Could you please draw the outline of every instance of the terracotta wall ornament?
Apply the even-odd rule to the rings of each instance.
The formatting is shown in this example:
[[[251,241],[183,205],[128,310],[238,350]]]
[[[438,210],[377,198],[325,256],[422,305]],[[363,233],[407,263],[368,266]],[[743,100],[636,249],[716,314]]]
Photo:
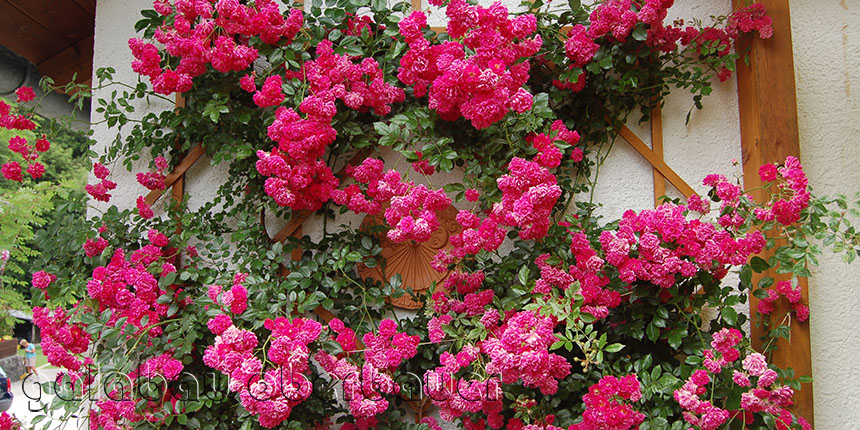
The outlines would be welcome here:
[[[374,232],[380,243],[382,260],[377,266],[372,268],[362,265],[358,269],[361,276],[385,282],[393,275],[399,273],[402,278],[402,287],[407,290],[412,289],[417,295],[426,292],[434,282],[441,284],[448,275],[448,271],[440,273],[431,267],[431,262],[439,250],[451,248],[449,238],[460,232],[460,226],[456,221],[457,211],[452,205],[436,214],[440,227],[432,235],[430,240],[422,243],[411,241],[396,243],[387,238],[386,231]],[[406,294],[397,298],[389,298],[389,303],[393,306],[403,309],[421,309],[421,304],[413,299],[410,295]],[[366,216],[361,225],[361,230],[368,231],[373,226],[385,225],[383,211],[378,214]]]

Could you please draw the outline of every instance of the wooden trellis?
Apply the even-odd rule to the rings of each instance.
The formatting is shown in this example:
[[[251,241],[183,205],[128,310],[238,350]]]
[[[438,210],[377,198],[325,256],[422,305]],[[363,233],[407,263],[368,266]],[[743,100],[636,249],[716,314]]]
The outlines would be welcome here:
[[[666,191],[665,184],[667,180],[673,185],[687,198],[694,193],[693,189],[663,160],[662,118],[661,111],[658,107],[651,111],[651,137],[652,144],[650,148],[647,144],[625,125],[621,125],[618,134],[652,166],[654,185],[654,203],[657,204]],[[152,205],[164,194],[167,189],[171,189],[172,197],[177,201],[181,201],[184,193],[184,177],[187,171],[200,160],[205,151],[203,145],[198,143],[192,147],[166,177],[164,189],[150,191],[145,198],[147,204]],[[302,233],[302,225],[314,212],[306,210],[292,212],[291,219],[270,240],[283,243],[290,237],[300,237]],[[371,152],[367,148],[356,153],[335,175],[342,176],[347,165],[357,164]],[[332,313],[320,307],[314,311],[327,322],[335,317]],[[176,100],[176,108],[185,107],[185,100],[181,95],[177,95]],[[296,261],[301,258],[301,249],[295,249],[290,257]],[[412,8],[421,8],[421,0],[411,0]],[[445,31],[446,27],[431,27],[433,31],[440,33]],[[260,219],[265,229],[265,219]]]
[[[745,35],[738,40],[737,52],[749,52],[750,63],[738,62],[737,77],[745,189],[755,188],[761,185],[757,172],[758,166],[767,162],[781,162],[788,155],[799,156],[799,145],[789,9],[788,0],[761,0],[773,20],[774,36],[768,40],[755,39]],[[623,124],[618,131],[619,135],[652,166],[655,204],[666,192],[666,180],[687,198],[696,192],[663,160],[663,136],[661,111],[658,106],[651,113],[651,147]],[[809,324],[805,323],[793,323],[791,327],[791,342],[779,339],[773,362],[782,367],[792,367],[798,375],[812,375],[810,347]],[[166,188],[171,188],[174,199],[181,200],[184,190],[184,175],[206,152],[198,143],[189,150],[166,178]],[[272,237],[273,241],[284,242],[290,237],[301,236],[303,223],[313,214],[309,211],[296,211],[288,222]],[[808,383],[796,394],[794,411],[813,423],[813,409],[812,386]],[[153,190],[145,197],[147,204],[153,204],[166,190]],[[759,337],[763,335],[762,328],[752,326],[753,344],[760,349]],[[320,307],[314,312],[327,322],[335,317],[332,313]],[[369,151],[363,150],[353,156],[348,164],[355,164],[368,155]],[[806,279],[800,279],[804,299],[808,304],[808,289]],[[763,276],[785,276],[767,272],[754,276],[754,283]],[[754,313],[758,300],[750,294],[751,313]],[[421,9],[421,0],[410,0],[414,9]],[[734,0],[736,9],[744,6],[744,0]],[[295,261],[302,256],[298,249],[292,256]],[[763,191],[753,192],[755,198],[763,198]],[[445,32],[445,27],[432,27],[438,33]],[[787,310],[784,305],[773,314],[779,314]],[[184,105],[181,98],[177,98],[177,106]],[[424,409],[420,407],[416,411],[419,417]],[[343,168],[336,175],[342,175]]]
[[[657,205],[659,200],[666,192],[665,184],[667,180],[674,186],[687,198],[696,193],[673,169],[667,165],[663,158],[662,117],[660,108],[658,107],[651,111],[651,122],[652,148],[648,147],[643,140],[634,133],[624,124],[619,130],[619,135],[651,165],[653,173],[654,189],[654,201]]]

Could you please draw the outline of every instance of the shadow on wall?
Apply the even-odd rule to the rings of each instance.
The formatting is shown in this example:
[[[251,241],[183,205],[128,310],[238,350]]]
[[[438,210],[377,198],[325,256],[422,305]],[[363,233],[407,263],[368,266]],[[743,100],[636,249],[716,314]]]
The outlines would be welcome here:
[[[0,44],[0,97],[14,102],[15,98],[14,91],[22,86],[29,86],[34,89],[38,98],[43,95],[39,87],[39,81],[42,77],[35,65]],[[37,113],[45,117],[56,118],[70,115],[74,108],[68,102],[69,97],[64,94],[54,92],[46,96],[41,103]],[[89,128],[89,100],[86,100],[83,111],[76,114],[78,122],[73,123],[73,128],[81,130]]]

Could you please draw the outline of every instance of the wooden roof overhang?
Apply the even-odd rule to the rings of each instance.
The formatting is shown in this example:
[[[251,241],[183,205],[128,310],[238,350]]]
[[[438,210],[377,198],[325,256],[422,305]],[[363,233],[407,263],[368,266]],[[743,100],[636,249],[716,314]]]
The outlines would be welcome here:
[[[92,72],[96,0],[0,0],[0,44],[33,63],[42,75],[52,77],[57,85],[65,85],[77,74],[75,82],[90,85]]]

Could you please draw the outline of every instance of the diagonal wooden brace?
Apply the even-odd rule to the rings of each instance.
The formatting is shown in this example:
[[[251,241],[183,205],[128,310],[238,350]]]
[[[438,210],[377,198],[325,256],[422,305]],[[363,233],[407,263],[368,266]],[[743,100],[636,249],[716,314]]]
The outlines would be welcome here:
[[[174,185],[184,174],[205,152],[201,144],[196,144],[185,156],[178,165],[176,165],[171,173],[166,176],[164,190],[152,190],[145,198],[146,204],[151,205],[164,193],[166,189]]]
[[[649,147],[624,124],[619,130],[619,134],[626,141],[641,155],[664,177],[682,193],[686,198],[697,193],[672,169],[667,165],[663,159],[659,156]]]

